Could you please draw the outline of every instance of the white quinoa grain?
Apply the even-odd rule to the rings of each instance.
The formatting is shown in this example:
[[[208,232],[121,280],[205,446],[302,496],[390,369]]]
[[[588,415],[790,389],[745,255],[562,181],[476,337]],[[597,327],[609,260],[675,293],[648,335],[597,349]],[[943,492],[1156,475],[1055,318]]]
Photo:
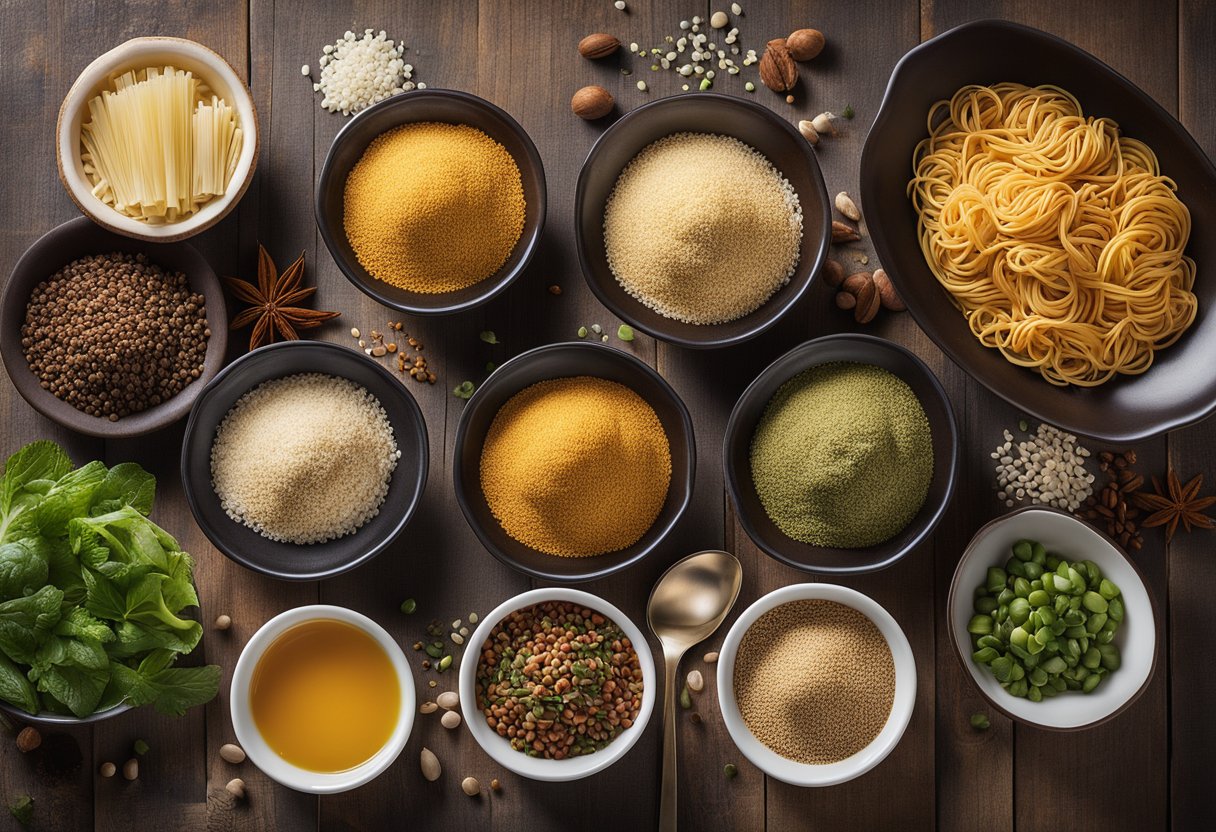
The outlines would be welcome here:
[[[349,31],[333,45],[324,47],[319,82],[315,88],[322,93],[322,108],[348,116],[397,93],[416,89],[411,79],[413,67],[405,63],[402,57],[405,47],[386,37],[384,30],[374,34],[373,29],[366,29],[360,38]],[[307,76],[309,67],[305,65],[301,70]]]
[[[1091,453],[1077,442],[1077,437],[1042,422],[1033,437],[1015,444],[1013,434],[1008,430],[1003,431],[1004,442],[989,455],[997,461],[995,467],[998,496],[1009,507],[1025,499],[1071,512],[1076,511],[1092,493],[1094,476],[1087,471],[1084,463]]]

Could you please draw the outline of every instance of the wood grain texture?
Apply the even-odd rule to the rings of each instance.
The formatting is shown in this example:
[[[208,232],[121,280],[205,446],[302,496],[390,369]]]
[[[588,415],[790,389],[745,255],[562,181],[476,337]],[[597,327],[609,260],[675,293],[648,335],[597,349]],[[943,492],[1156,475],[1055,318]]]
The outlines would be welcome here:
[[[9,82],[0,169],[23,188],[0,188],[0,271],[7,272],[37,235],[77,214],[55,177],[51,136],[61,96],[88,60],[129,37],[155,33],[188,36],[218,49],[251,84],[259,112],[262,152],[254,183],[234,215],[194,241],[220,274],[252,276],[259,240],[282,265],[304,250],[317,307],[344,313],[313,336],[354,347],[349,328],[372,329],[397,319],[425,344],[437,385],[406,384],[424,411],[429,434],[430,475],[420,512],[398,542],[369,565],[323,584],[277,582],[251,574],[219,555],[192,522],[176,477],[182,424],[145,440],[103,443],[70,434],[34,413],[8,384],[0,384],[0,455],[42,436],[64,443],[75,459],[138,460],[160,480],[155,517],[195,555],[205,634],[198,662],[220,663],[226,673],[218,700],[179,719],[138,711],[91,729],[45,732],[47,748],[23,757],[7,739],[0,748],[0,801],[31,793],[43,828],[377,830],[409,824],[428,829],[559,830],[578,818],[584,828],[653,829],[657,811],[661,724],[658,712],[634,749],[612,770],[561,786],[528,781],[500,771],[464,731],[445,731],[434,716],[419,716],[406,751],[382,777],[353,793],[318,799],[277,786],[248,763],[235,767],[218,759],[218,746],[233,740],[226,685],[242,646],[262,623],[285,608],[319,602],[351,606],[382,622],[405,648],[423,701],[455,686],[455,673],[435,674],[411,648],[431,620],[466,619],[535,584],[491,559],[467,527],[451,488],[454,435],[464,403],[449,393],[463,379],[480,384],[494,364],[541,344],[574,339],[578,327],[599,323],[611,342],[658,368],[686,401],[697,433],[698,477],[690,512],[664,545],[625,575],[585,585],[644,625],[649,588],[667,564],[701,548],[736,552],[746,571],[740,600],[722,630],[687,655],[680,672],[701,668],[708,685],[694,701],[703,723],[679,719],[681,827],[698,830],[943,828],[949,830],[1054,829],[1067,806],[1070,829],[1198,829],[1212,826],[1210,757],[1216,691],[1204,671],[1216,658],[1205,634],[1216,577],[1209,532],[1178,539],[1167,554],[1155,532],[1138,558],[1162,611],[1158,674],[1137,705],[1106,726],[1069,737],[1022,728],[990,712],[991,729],[974,732],[967,718],[985,708],[949,640],[944,603],[957,558],[978,526],[1006,510],[993,494],[990,452],[1021,415],[946,360],[908,315],[887,314],[864,329],[837,308],[822,281],[770,333],[727,351],[681,351],[640,334],[629,344],[614,338],[618,322],[594,298],[581,277],[573,239],[574,188],[585,154],[613,118],[647,101],[679,92],[683,79],[627,52],[629,42],[656,47],[686,19],[730,6],[703,0],[633,0],[624,14],[606,0],[449,0],[355,0],[345,3],[262,0],[77,2],[0,0],[0,71]],[[939,376],[954,404],[964,442],[956,501],[929,543],[889,570],[841,582],[874,597],[900,621],[917,655],[919,700],[904,740],[882,765],[848,785],[800,790],[766,778],[735,749],[717,712],[715,667],[702,661],[745,606],[773,588],[814,578],[770,560],[747,539],[722,488],[721,441],[728,414],[742,389],[772,360],[809,337],[860,329],[909,346]],[[483,308],[451,318],[402,318],[366,298],[341,275],[316,231],[312,196],[325,152],[347,118],[324,111],[299,67],[307,62],[317,77],[322,45],[368,26],[404,41],[418,82],[473,91],[509,111],[531,135],[545,163],[549,204],[546,230],[533,263],[512,289]],[[823,30],[829,48],[807,65],[793,106],[760,86],[753,67],[715,83],[714,92],[749,96],[791,121],[851,105],[857,116],[816,148],[829,190],[856,193],[861,147],[895,61],[916,42],[970,19],[1003,16],[1053,31],[1100,56],[1176,113],[1210,154],[1215,153],[1216,11],[1206,0],[1052,2],[1048,0],[858,0],[741,0],[740,43],[747,49],[806,25]],[[1137,447],[1142,471],[1216,474],[1216,423],[1207,423]],[[604,85],[617,98],[617,111],[603,122],[585,123],[568,112],[571,93],[588,82]],[[137,783],[95,777],[99,762],[126,760],[137,737],[151,745]],[[576,55],[577,40],[594,30],[615,34],[627,47],[614,58],[593,62]],[[849,272],[877,267],[865,233],[860,242],[833,251]],[[424,744],[440,755],[445,775],[434,784],[418,776],[418,752]],[[248,800],[235,802],[223,787],[235,775],[247,781]],[[1098,785],[1086,775],[1094,759],[1117,761]],[[485,792],[471,800],[458,787],[464,775],[477,776]],[[231,334],[229,358],[245,353],[248,330]],[[218,632],[210,624],[220,612],[233,616],[233,630]],[[407,596],[419,602],[413,617],[397,609]],[[741,771],[731,782],[721,772],[728,761]],[[477,338],[494,329],[498,346]]]

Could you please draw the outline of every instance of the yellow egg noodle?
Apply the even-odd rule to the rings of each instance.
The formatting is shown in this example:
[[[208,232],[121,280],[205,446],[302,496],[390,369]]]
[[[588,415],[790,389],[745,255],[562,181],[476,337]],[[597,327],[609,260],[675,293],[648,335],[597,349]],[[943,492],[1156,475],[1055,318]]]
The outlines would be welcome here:
[[[127,216],[153,224],[169,223],[188,217],[217,195],[224,194],[234,173],[242,148],[242,133],[235,110],[192,73],[169,66],[122,73],[113,79],[114,90],[104,90],[88,102],[89,120],[81,128],[82,161],[93,186],[94,195]]]
[[[1191,231],[1190,213],[1176,195],[1176,183],[1161,174],[1155,152],[1142,142],[1121,135],[1114,120],[1083,115],[1078,99],[1059,87],[1001,83],[990,86],[968,85],[930,108],[928,137],[917,145],[908,191],[919,217],[920,244],[930,268],[965,316],[974,335],[986,346],[996,348],[1013,364],[1035,369],[1054,385],[1098,386],[1119,374],[1141,374],[1151,366],[1155,351],[1172,345],[1196,319],[1195,262],[1183,254]]]

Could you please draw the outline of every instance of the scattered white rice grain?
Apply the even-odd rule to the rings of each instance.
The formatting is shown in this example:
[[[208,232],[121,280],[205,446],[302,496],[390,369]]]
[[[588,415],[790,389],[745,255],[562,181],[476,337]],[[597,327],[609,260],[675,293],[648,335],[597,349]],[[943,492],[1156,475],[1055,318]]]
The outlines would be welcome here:
[[[998,461],[995,466],[998,494],[1008,507],[1027,499],[1034,503],[1046,505],[1072,512],[1077,510],[1092,493],[1094,478],[1084,467],[1084,461],[1091,453],[1078,444],[1075,436],[1046,424],[1040,424],[1036,433],[1027,440],[1014,444],[1013,434],[1008,430],[1003,431],[1004,443],[989,456]]]

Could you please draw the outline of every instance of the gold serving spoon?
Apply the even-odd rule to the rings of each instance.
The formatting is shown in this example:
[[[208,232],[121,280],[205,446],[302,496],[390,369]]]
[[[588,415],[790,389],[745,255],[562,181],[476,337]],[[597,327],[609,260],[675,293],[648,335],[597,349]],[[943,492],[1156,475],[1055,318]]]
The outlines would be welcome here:
[[[649,626],[662,644],[665,667],[663,764],[659,832],[675,832],[677,825],[677,778],[676,707],[678,666],[681,658],[688,649],[709,637],[721,624],[735,603],[741,587],[742,571],[739,561],[728,552],[710,550],[688,556],[669,567],[657,582],[648,602],[647,617]]]

